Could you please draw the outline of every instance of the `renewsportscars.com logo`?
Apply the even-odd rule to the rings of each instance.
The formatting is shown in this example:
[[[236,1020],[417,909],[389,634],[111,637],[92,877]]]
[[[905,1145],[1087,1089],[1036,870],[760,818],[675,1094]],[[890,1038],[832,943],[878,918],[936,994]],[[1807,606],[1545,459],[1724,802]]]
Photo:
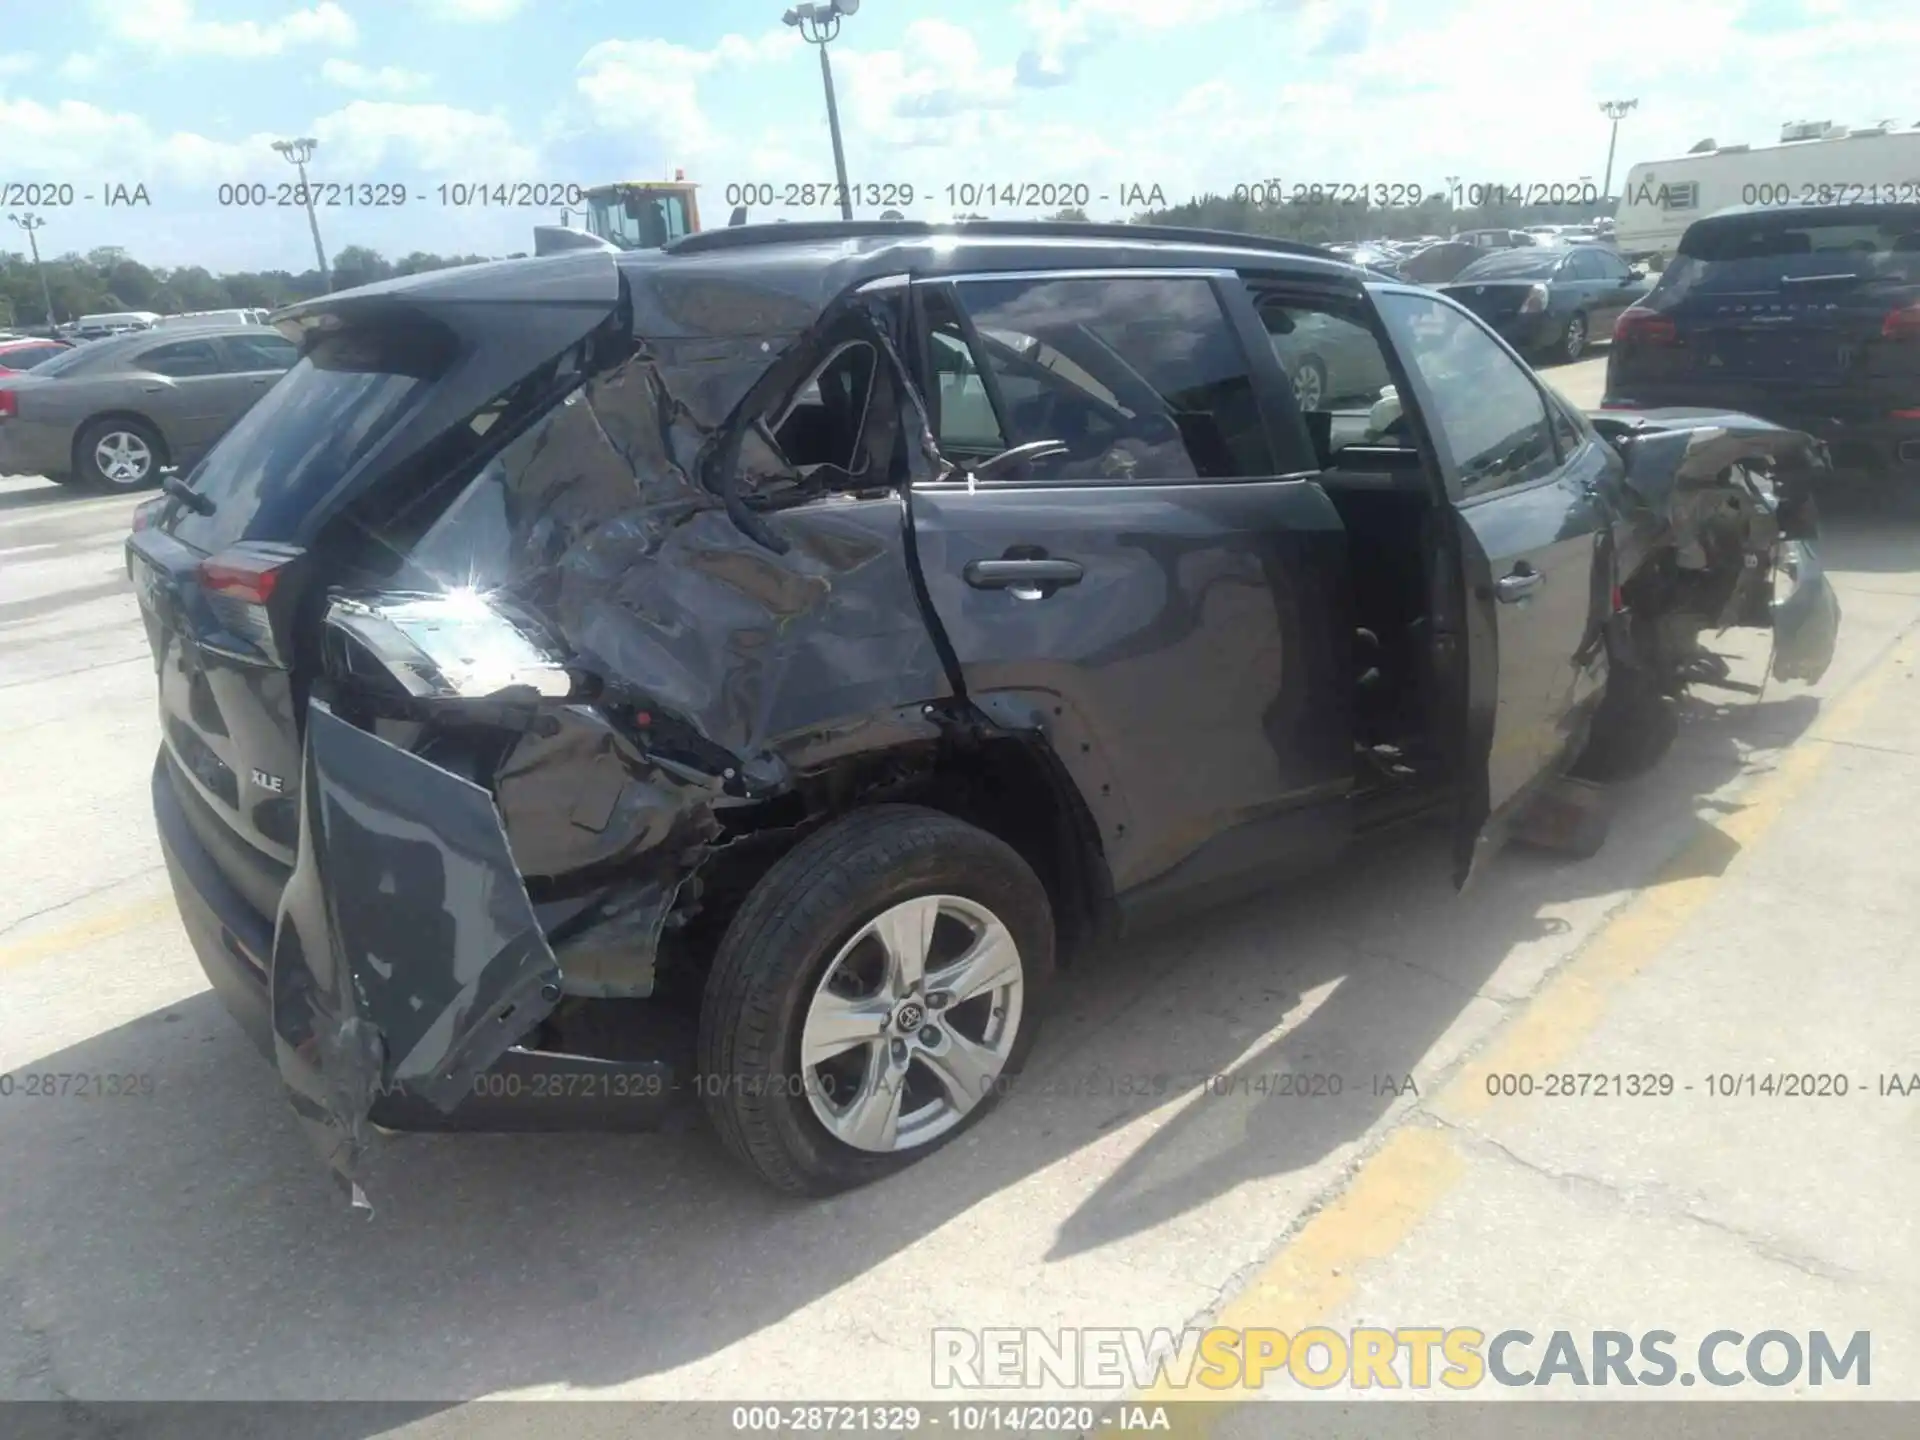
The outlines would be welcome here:
[[[1220,1391],[1290,1384],[1309,1389],[1474,1389],[1488,1382],[1507,1387],[1822,1385],[1870,1386],[1871,1331],[1851,1331],[1840,1344],[1825,1331],[1716,1329],[1691,1345],[1667,1330],[1534,1333],[1513,1328],[1490,1333],[1474,1327],[1358,1327],[1346,1332],[1316,1326],[1291,1335],[1269,1328],[1192,1327],[1182,1330],[1118,1328],[934,1329],[932,1383],[936,1390],[1033,1390]]]

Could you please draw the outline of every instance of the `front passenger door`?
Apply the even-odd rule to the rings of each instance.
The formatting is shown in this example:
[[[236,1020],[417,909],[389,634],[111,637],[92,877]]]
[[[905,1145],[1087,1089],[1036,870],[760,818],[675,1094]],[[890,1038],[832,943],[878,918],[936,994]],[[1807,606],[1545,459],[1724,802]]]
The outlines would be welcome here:
[[[1468,312],[1431,293],[1377,287],[1373,293],[1405,367],[1446,478],[1465,589],[1461,607],[1465,673],[1463,725],[1457,737],[1463,789],[1456,840],[1456,882],[1463,886],[1503,840],[1511,820],[1582,744],[1587,720],[1605,682],[1605,648],[1597,643],[1596,599],[1605,595],[1604,514],[1587,448],[1554,424],[1547,399],[1532,372]]]

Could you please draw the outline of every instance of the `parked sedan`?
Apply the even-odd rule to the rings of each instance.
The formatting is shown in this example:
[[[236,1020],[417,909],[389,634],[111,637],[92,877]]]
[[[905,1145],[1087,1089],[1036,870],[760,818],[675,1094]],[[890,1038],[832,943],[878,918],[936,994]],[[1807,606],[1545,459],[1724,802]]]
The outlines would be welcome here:
[[[295,362],[298,347],[273,330],[249,325],[196,331],[190,338],[172,338],[147,330],[76,346],[40,364],[30,373],[0,376],[0,473],[39,474],[55,480],[113,492],[143,488],[156,482],[161,466],[189,467]]]
[[[1519,351],[1571,361],[1581,358],[1595,332],[1609,336],[1620,315],[1647,295],[1653,282],[1635,274],[1615,250],[1603,245],[1581,244],[1498,251],[1476,261],[1438,289],[1482,318]]]
[[[1303,311],[1272,327],[1269,332],[1273,347],[1292,386],[1296,403],[1303,413],[1335,408],[1341,400],[1366,409],[1392,381],[1378,342],[1366,329],[1322,311]]]

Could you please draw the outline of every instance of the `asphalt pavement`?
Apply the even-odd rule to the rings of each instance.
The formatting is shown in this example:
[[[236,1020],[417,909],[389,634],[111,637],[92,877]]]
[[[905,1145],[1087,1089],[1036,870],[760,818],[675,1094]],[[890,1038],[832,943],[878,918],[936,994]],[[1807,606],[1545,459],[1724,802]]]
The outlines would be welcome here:
[[[1512,849],[1466,899],[1451,891],[1444,834],[1422,827],[1362,852],[1317,881],[1129,945],[1099,969],[1069,974],[1023,1090],[963,1140],[887,1184],[815,1204],[775,1198],[733,1165],[697,1123],[656,1136],[406,1137],[381,1151],[371,1220],[349,1211],[325,1180],[268,1068],[211,997],[172,911],[145,794],[157,738],[150,662],[120,554],[133,502],[0,479],[0,1073],[133,1076],[129,1096],[0,1095],[0,1398],[119,1400],[334,1397],[432,1402],[416,1422],[357,1425],[357,1433],[456,1433],[444,1402],[503,1396],[905,1398],[929,1394],[934,1327],[1431,1325],[1872,1330],[1874,1397],[1920,1398],[1911,1196],[1920,1178],[1920,1100],[1872,1093],[1874,1077],[1919,1068],[1909,1019],[1920,1007],[1911,817],[1920,806],[1920,525],[1871,511],[1830,516],[1822,548],[1846,610],[1837,661],[1821,685],[1691,701],[1676,750],[1654,773],[1620,788],[1609,843],[1590,861]],[[1676,1090],[1658,1101],[1499,1095],[1500,1075],[1564,1070],[1671,1073]],[[1280,1074],[1340,1073],[1339,1096],[1135,1092],[1133,1077]],[[1709,1076],[1790,1070],[1846,1073],[1849,1096],[1795,1100],[1713,1095]],[[1578,404],[1598,399],[1597,361],[1546,372]]]

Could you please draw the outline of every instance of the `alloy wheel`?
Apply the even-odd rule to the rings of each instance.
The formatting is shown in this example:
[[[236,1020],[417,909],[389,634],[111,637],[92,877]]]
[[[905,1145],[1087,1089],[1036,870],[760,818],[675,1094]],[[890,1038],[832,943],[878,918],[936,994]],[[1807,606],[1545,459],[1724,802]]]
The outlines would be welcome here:
[[[95,445],[93,455],[97,471],[104,480],[119,486],[134,486],[143,483],[152,470],[153,456],[150,447],[140,435],[117,429],[106,434]]]
[[[1324,377],[1318,362],[1310,357],[1299,362],[1292,377],[1293,393],[1298,407],[1302,412],[1318,410],[1324,397]]]
[[[1587,328],[1584,316],[1575,313],[1569,320],[1563,340],[1563,348],[1566,359],[1570,361],[1577,361],[1584,352],[1587,335]]]
[[[1021,955],[1008,927],[978,902],[951,895],[931,895],[898,902],[867,922],[830,962],[815,990],[802,1025],[800,1064],[802,1080],[814,1115],[834,1137],[859,1150],[883,1153],[919,1148],[950,1130],[991,1094],[1007,1064],[1019,1032],[1025,985]]]

